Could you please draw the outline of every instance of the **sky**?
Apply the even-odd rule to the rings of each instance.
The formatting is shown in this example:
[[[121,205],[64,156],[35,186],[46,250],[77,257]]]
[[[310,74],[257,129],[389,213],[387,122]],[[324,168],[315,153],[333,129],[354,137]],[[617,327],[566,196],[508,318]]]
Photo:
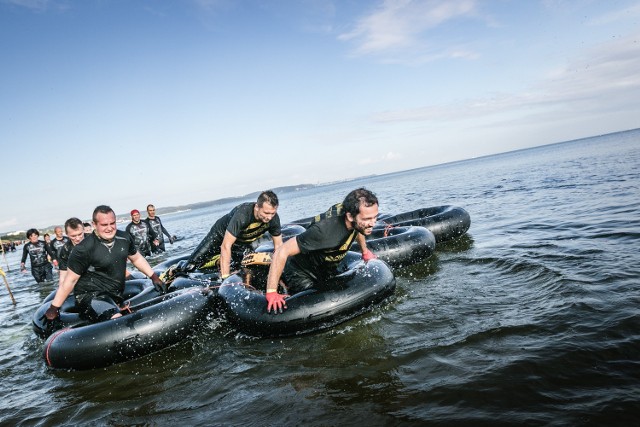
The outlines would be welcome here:
[[[232,197],[281,186],[320,183],[405,170],[640,127],[640,0],[273,0],[0,0],[0,145],[2,178],[0,182],[0,233],[63,224],[68,217],[90,218],[95,205],[108,204],[119,214],[153,205],[166,207]]]

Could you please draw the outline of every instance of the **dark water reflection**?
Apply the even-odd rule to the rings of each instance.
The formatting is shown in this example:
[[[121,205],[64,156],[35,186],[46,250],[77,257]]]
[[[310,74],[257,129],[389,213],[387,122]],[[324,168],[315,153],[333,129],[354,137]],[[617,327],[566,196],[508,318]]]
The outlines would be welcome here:
[[[469,234],[458,241],[439,245],[431,259],[396,271],[397,291],[389,301],[369,313],[322,333],[284,339],[255,339],[239,335],[223,321],[213,319],[182,344],[141,359],[89,372],[48,371],[41,358],[42,342],[30,331],[30,315],[52,288],[39,288],[29,277],[13,271],[8,276],[19,304],[14,308],[2,296],[0,358],[4,397],[0,402],[0,425],[370,425],[630,425],[640,414],[640,258],[638,254],[640,231],[640,132],[636,131],[327,186],[282,196],[280,214],[285,221],[309,216],[327,208],[356,186],[364,185],[378,193],[383,211],[394,213],[443,204],[461,205],[471,213],[472,225]],[[231,205],[165,216],[163,221],[169,230],[186,238],[169,247],[170,258],[188,253]],[[9,263],[19,263],[19,255],[9,254]]]

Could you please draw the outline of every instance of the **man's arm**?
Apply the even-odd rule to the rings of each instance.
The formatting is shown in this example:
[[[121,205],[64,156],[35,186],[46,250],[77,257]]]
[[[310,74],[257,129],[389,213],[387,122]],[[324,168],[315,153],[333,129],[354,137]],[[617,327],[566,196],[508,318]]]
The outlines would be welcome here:
[[[161,232],[169,238],[171,239],[172,236],[170,234],[167,230],[162,223],[158,216],[158,220],[160,224]]]
[[[223,241],[220,247],[220,270],[221,278],[224,279],[230,275],[231,251],[232,245],[236,242],[236,237],[232,235],[229,231],[226,231],[224,237]]]
[[[357,241],[360,246],[363,260],[366,262],[367,261],[377,258],[377,256],[367,248],[366,244],[366,240],[365,236],[361,233],[358,232],[356,238]]]
[[[356,236],[357,243],[358,243],[361,249],[362,254],[366,253],[368,250],[367,246],[366,245],[366,241],[365,237],[362,233],[358,232]]]
[[[23,252],[21,260],[21,270],[25,270],[26,268],[25,264],[28,253],[27,244],[29,243],[27,243],[23,245]]]
[[[66,277],[67,272],[66,268],[65,270],[60,269],[59,272],[59,284],[60,286],[63,282],[65,277]]]
[[[129,261],[141,272],[150,278],[154,273],[154,272],[147,260],[138,252],[134,253],[136,254],[128,256]]]
[[[81,276],[69,269],[64,276],[64,280],[61,280],[59,286],[53,299],[51,305],[60,308],[64,302],[69,295],[73,290],[78,281]]]
[[[49,257],[55,262],[56,266],[58,262],[57,259],[57,251],[53,249],[52,245],[51,244],[49,245],[45,244],[45,251],[48,253]]]
[[[274,252],[283,244],[283,240],[281,235],[277,236],[272,236],[272,238],[274,246]]]
[[[168,289],[166,283],[160,279],[158,275],[154,271],[146,259],[139,253],[141,252],[137,252],[133,255],[129,255],[128,258],[131,263],[141,272],[147,276],[151,280],[154,287],[160,294],[166,293]],[[125,281],[127,272],[125,270]]]
[[[279,247],[274,253],[270,267],[267,280],[267,286],[265,296],[267,300],[267,312],[270,312],[273,307],[274,312],[282,311],[286,306],[284,295],[279,294],[277,290],[279,282],[288,258],[300,253],[300,249],[298,245],[296,237],[293,237]]]

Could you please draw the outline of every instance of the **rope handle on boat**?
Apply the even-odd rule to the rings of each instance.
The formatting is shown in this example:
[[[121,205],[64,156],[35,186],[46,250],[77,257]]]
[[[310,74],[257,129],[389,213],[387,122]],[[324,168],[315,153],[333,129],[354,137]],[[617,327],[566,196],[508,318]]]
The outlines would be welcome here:
[[[133,312],[130,306],[130,301],[126,301],[126,304],[122,307],[120,307],[120,311],[121,313],[125,312],[128,314],[132,313]]]

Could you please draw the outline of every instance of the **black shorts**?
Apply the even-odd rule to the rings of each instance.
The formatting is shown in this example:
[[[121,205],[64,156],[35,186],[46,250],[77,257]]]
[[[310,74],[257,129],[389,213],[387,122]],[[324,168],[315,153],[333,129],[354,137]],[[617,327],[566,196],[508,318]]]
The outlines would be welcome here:
[[[312,288],[322,291],[334,288],[346,280],[337,275],[347,270],[347,262],[341,262],[337,265],[332,267],[328,266],[322,275],[317,275],[299,267],[293,258],[289,258],[285,266],[283,273],[281,277],[288,290],[288,293],[292,295],[306,290]]]
[[[105,291],[100,291],[96,292],[90,292],[78,295],[75,296],[78,309],[81,317],[92,322],[99,322],[110,319],[115,314],[119,313],[121,310],[119,305],[123,302],[122,298]]]

